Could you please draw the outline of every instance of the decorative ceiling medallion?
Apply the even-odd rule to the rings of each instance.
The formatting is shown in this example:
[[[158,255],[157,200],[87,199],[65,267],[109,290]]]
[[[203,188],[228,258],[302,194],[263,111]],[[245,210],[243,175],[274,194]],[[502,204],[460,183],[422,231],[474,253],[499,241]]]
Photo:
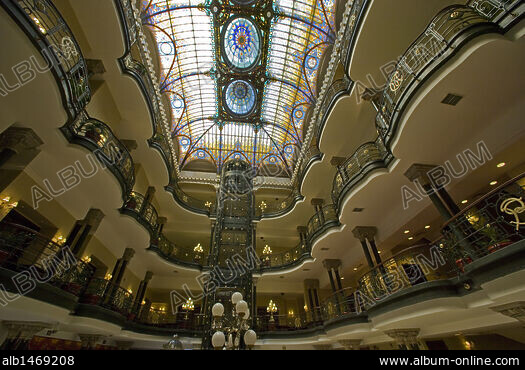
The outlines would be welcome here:
[[[253,112],[256,104],[256,92],[253,86],[247,82],[242,80],[235,80],[228,84],[225,90],[224,98],[227,109],[230,114],[238,116],[246,116]]]
[[[221,45],[223,52],[225,62],[238,71],[248,71],[258,62],[261,51],[261,37],[260,32],[256,25],[248,17],[237,16],[229,19],[223,29],[221,39]]]

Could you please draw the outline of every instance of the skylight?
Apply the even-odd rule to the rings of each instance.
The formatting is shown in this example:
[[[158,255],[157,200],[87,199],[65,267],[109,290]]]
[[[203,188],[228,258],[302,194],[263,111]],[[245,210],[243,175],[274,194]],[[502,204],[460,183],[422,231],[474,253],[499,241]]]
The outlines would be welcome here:
[[[217,173],[228,158],[243,158],[258,169],[271,167],[280,169],[278,176],[290,176],[301,147],[307,111],[317,98],[316,83],[321,59],[327,47],[334,42],[335,0],[301,1],[281,0],[275,1],[255,0],[241,1],[147,0],[143,3],[143,23],[152,30],[160,60],[161,91],[168,95],[172,112],[171,132],[178,151],[179,167],[183,170],[195,160],[207,161],[213,164]]]

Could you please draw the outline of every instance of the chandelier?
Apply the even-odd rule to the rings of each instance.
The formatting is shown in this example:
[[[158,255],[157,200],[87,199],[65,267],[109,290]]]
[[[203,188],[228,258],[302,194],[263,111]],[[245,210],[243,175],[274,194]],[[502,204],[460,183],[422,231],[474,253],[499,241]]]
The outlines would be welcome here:
[[[215,331],[211,339],[213,347],[217,350],[223,349],[234,350],[241,350],[243,344],[250,349],[254,346],[257,338],[255,331],[251,330],[247,321],[250,314],[247,302],[243,300],[243,295],[239,292],[234,292],[231,297],[231,301],[233,305],[232,312],[229,317],[224,317],[224,306],[220,303],[215,303],[212,308],[212,331]]]
[[[274,313],[277,312],[277,307],[273,300],[270,300],[268,305],[267,308],[267,312],[270,313],[270,322],[274,322],[275,321],[274,317]]]

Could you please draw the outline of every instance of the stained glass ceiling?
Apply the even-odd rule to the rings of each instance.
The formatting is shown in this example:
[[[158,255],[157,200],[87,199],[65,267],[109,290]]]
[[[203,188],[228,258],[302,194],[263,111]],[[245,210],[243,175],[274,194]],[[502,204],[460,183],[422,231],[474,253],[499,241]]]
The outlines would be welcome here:
[[[307,111],[317,98],[316,84],[321,59],[327,47],[334,42],[336,0],[278,0],[274,1],[258,0],[144,0],[142,12],[143,23],[151,29],[156,42],[160,59],[161,91],[169,96],[172,111],[171,134],[179,151],[178,156],[180,170],[184,169],[194,161],[203,160],[210,162],[218,172],[228,158],[243,158],[259,169],[279,169],[273,175],[290,177],[301,148]]]

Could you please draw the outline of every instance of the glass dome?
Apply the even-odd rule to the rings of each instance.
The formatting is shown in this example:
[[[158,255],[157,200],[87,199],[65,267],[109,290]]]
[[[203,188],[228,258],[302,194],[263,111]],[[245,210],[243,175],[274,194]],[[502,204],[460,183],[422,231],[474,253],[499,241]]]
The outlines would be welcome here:
[[[261,39],[259,31],[256,26],[249,18],[243,17],[232,17],[227,23],[224,28],[222,36],[222,46],[224,53],[224,57],[227,63],[231,65],[232,67],[242,71],[247,70],[254,66],[259,57],[261,46]]]
[[[245,116],[251,113],[255,107],[256,99],[256,93],[254,87],[246,81],[240,80],[236,80],[228,84],[225,90],[225,102],[227,108],[231,114],[239,116]]]

